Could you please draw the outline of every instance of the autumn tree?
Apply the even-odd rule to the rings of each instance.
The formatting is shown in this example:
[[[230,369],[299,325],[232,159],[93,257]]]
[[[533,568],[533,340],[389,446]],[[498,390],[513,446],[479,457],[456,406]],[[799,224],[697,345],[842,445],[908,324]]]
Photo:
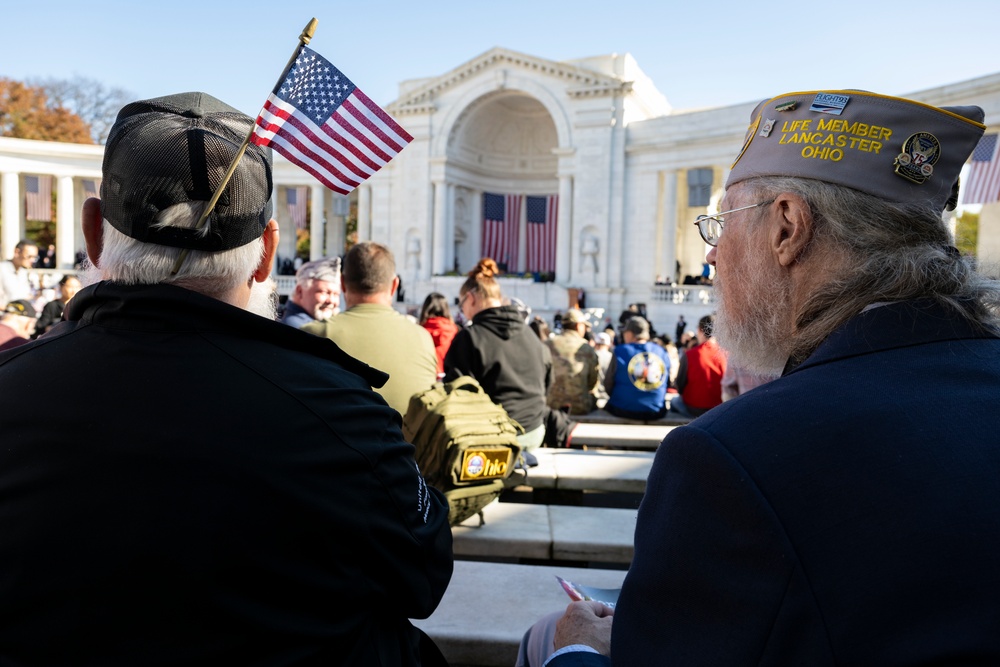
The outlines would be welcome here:
[[[0,136],[28,139],[88,144],[94,143],[90,135],[90,128],[78,115],[60,105],[51,103],[42,89],[9,79],[0,78]]]

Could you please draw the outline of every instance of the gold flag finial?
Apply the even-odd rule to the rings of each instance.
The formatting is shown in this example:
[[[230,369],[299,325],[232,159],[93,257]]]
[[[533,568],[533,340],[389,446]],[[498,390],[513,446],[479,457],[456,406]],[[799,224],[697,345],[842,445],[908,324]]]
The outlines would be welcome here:
[[[303,30],[298,40],[307,46],[315,33],[318,21],[314,16]]]

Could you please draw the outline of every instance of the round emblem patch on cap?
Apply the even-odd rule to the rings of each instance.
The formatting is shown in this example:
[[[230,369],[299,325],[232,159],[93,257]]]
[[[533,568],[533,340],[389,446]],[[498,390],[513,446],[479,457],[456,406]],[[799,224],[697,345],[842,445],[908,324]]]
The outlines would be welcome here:
[[[909,136],[903,143],[902,151],[895,160],[895,173],[904,178],[918,184],[922,184],[932,176],[934,169],[933,165],[939,160],[941,153],[940,143],[934,135],[927,132],[919,132]]]

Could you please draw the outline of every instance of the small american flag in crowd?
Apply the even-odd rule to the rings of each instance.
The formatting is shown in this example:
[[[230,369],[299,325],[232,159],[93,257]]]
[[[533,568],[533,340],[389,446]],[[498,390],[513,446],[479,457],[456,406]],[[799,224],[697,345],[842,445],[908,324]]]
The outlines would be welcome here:
[[[307,216],[308,196],[306,187],[287,188],[286,194],[287,206],[289,214],[297,229],[305,229],[307,226]]]
[[[333,191],[346,195],[384,166],[411,141],[412,137],[385,112],[327,60],[302,44],[290,68],[269,96],[258,119],[250,141],[261,146],[269,146],[313,175]]]
[[[1000,200],[1000,159],[998,159],[998,134],[987,134],[982,137],[972,155],[966,182],[960,187],[962,204],[984,204]]]
[[[45,175],[27,175],[25,179],[25,198],[26,220],[52,222],[52,199],[51,176]]]
[[[555,269],[557,230],[558,196],[526,196],[526,270],[530,272],[544,272],[553,273]]]
[[[517,262],[520,216],[522,197],[518,195],[506,195],[483,193],[483,223],[482,256],[493,258],[504,272],[513,272],[517,270]]]

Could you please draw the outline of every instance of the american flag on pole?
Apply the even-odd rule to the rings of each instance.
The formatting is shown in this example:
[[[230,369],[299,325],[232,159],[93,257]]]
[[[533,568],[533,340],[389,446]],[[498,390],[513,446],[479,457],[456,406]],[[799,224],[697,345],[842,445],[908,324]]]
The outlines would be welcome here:
[[[251,141],[259,146],[270,146],[291,161],[312,174],[327,187],[341,194],[347,194],[384,166],[411,141],[412,137],[385,112],[327,60],[302,44],[294,61],[268,98],[256,122]]]
[[[286,192],[287,207],[290,216],[295,225],[296,229],[305,229],[307,226],[307,218],[308,196],[306,187],[289,187]]]
[[[963,204],[983,204],[992,202],[1000,199],[1000,159],[998,159],[998,134],[989,134],[982,137],[972,155],[967,177],[966,183],[961,186],[961,199]]]
[[[484,193],[483,210],[483,223],[482,256],[493,258],[501,268],[507,272],[515,272],[517,268],[517,260],[520,216],[522,197],[518,195],[505,195]]]
[[[544,272],[553,273],[555,268],[557,229],[558,195],[548,196],[526,196],[526,265],[526,270],[530,272]]]
[[[45,175],[37,176],[29,175],[25,177],[25,197],[26,219],[35,221],[52,222],[52,201],[51,176]]]

